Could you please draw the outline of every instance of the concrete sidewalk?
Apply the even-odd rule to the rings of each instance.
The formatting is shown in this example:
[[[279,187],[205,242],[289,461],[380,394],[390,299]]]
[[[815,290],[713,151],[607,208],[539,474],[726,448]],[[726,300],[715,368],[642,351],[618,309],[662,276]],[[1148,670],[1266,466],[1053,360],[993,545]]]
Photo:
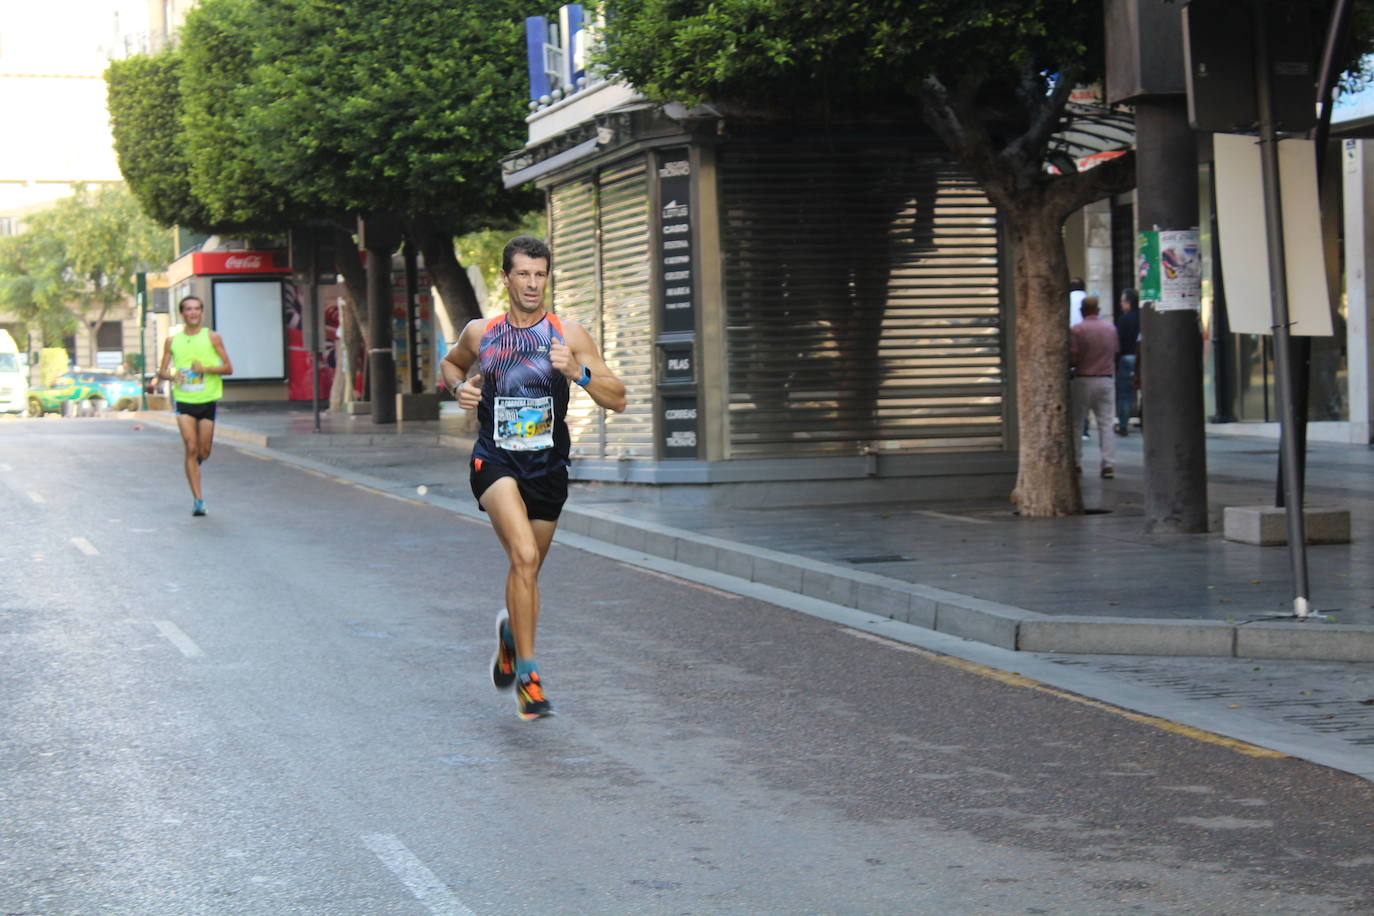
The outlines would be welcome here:
[[[1307,505],[1337,505],[1351,511],[1352,543],[1307,547],[1313,619],[1293,621],[1290,551],[1228,541],[1220,534],[1223,507],[1273,505],[1278,444],[1266,439],[1213,434],[1207,439],[1211,533],[1194,535],[1144,534],[1140,435],[1118,438],[1117,478],[1084,477],[1087,516],[1051,519],[1019,518],[1008,503],[975,502],[858,504],[757,509],[663,505],[595,484],[576,484],[559,532],[581,534],[619,547],[1007,649],[1046,652],[1374,661],[1374,452],[1366,447],[1315,442],[1308,447]],[[446,412],[438,421],[376,425],[367,417],[321,415],[318,434],[310,411],[222,406],[217,437],[376,477],[411,497],[421,485],[432,497],[471,501],[464,461],[472,436],[464,415]],[[170,422],[170,414],[149,414],[148,420]],[[1095,444],[1084,455],[1091,467]]]

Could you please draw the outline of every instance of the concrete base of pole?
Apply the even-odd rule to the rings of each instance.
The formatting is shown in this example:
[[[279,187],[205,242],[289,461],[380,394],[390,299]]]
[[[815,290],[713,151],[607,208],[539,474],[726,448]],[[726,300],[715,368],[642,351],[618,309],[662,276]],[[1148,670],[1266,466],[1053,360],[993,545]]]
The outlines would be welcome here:
[[[1252,506],[1248,507],[1225,507],[1223,517],[1223,536],[1229,540],[1261,546],[1287,545],[1286,508],[1271,506]],[[1306,507],[1303,511],[1306,539],[1307,544],[1334,544],[1349,543],[1351,539],[1350,511],[1331,507]]]

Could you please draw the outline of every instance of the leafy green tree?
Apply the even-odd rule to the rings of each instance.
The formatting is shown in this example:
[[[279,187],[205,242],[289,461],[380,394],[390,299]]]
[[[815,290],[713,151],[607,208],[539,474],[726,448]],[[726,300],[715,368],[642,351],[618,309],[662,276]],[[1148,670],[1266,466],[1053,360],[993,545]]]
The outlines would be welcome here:
[[[141,87],[153,86],[159,99],[147,115],[127,97],[115,98],[116,78],[135,79],[112,67],[111,101],[124,107],[115,117],[116,135],[127,126],[129,156],[121,148],[121,167],[155,159],[148,146],[155,136],[179,151],[159,160],[161,185],[142,173],[143,186],[185,214],[176,221],[216,232],[246,227],[284,232],[293,225],[331,226],[340,242],[351,236],[358,216],[396,219],[422,251],[449,315],[457,324],[481,313],[465,272],[454,253],[454,236],[482,227],[514,224],[537,200],[530,191],[506,191],[501,185],[498,157],[524,143],[523,9],[513,0],[480,0],[458,10],[416,0],[208,0],[187,15],[175,61],[158,72],[176,71],[175,87],[138,72]],[[352,262],[339,264],[356,299],[362,296],[361,275]],[[172,194],[185,183],[193,205]]]
[[[59,340],[75,326],[77,320],[67,306],[69,281],[63,247],[59,239],[50,234],[29,232],[0,237],[0,307],[15,317],[23,328],[23,336],[35,329],[46,340]]]
[[[107,101],[120,169],[132,193],[152,219],[166,226],[180,225],[196,231],[208,231],[216,227],[202,201],[191,190],[189,161],[185,150],[180,82],[181,56],[173,49],[156,57],[138,56],[112,62],[106,71]]]
[[[0,240],[0,301],[26,324],[35,323],[47,338],[61,337],[79,321],[86,325],[93,340],[112,308],[131,299],[135,291],[135,275],[141,270],[162,270],[172,258],[170,233],[147,216],[125,185],[116,185],[93,190],[79,186],[76,193],[30,219],[25,232]]]
[[[395,217],[424,254],[428,269],[455,321],[481,313],[453,246],[453,237],[481,228],[512,225],[538,201],[531,192],[505,191],[500,181],[499,156],[525,142],[524,6],[512,0],[481,0],[456,9],[422,0],[293,0],[289,28],[277,30],[258,49],[257,68],[243,94],[258,132],[250,151],[256,163],[278,181],[327,209]]]

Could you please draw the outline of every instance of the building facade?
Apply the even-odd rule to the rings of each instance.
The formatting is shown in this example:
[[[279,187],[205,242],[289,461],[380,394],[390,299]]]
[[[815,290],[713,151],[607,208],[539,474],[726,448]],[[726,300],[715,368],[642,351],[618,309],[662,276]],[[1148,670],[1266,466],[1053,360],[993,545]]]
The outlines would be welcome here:
[[[508,187],[531,181],[546,192],[554,310],[583,322],[599,342],[609,365],[625,380],[630,408],[612,415],[579,398],[571,415],[577,478],[647,488],[650,498],[688,502],[888,500],[1007,495],[1013,485],[1015,453],[1004,249],[994,207],[931,137],[897,123],[770,124],[731,119],[712,110],[650,105],[621,84],[594,81],[577,68],[581,11],[565,6],[557,27],[536,18],[529,23],[531,76],[530,143],[504,161]]]

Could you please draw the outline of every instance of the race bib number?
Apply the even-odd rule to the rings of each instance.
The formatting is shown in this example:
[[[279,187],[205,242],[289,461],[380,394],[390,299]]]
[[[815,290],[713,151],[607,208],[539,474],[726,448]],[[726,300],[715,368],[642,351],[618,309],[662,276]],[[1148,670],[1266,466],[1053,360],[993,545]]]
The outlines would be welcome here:
[[[553,447],[553,406],[552,397],[525,398],[496,396],[494,407],[494,442],[497,447],[512,451],[535,451]]]
[[[203,373],[194,372],[188,369],[181,372],[181,379],[178,387],[185,392],[199,392],[204,390],[205,386],[205,378]]]

